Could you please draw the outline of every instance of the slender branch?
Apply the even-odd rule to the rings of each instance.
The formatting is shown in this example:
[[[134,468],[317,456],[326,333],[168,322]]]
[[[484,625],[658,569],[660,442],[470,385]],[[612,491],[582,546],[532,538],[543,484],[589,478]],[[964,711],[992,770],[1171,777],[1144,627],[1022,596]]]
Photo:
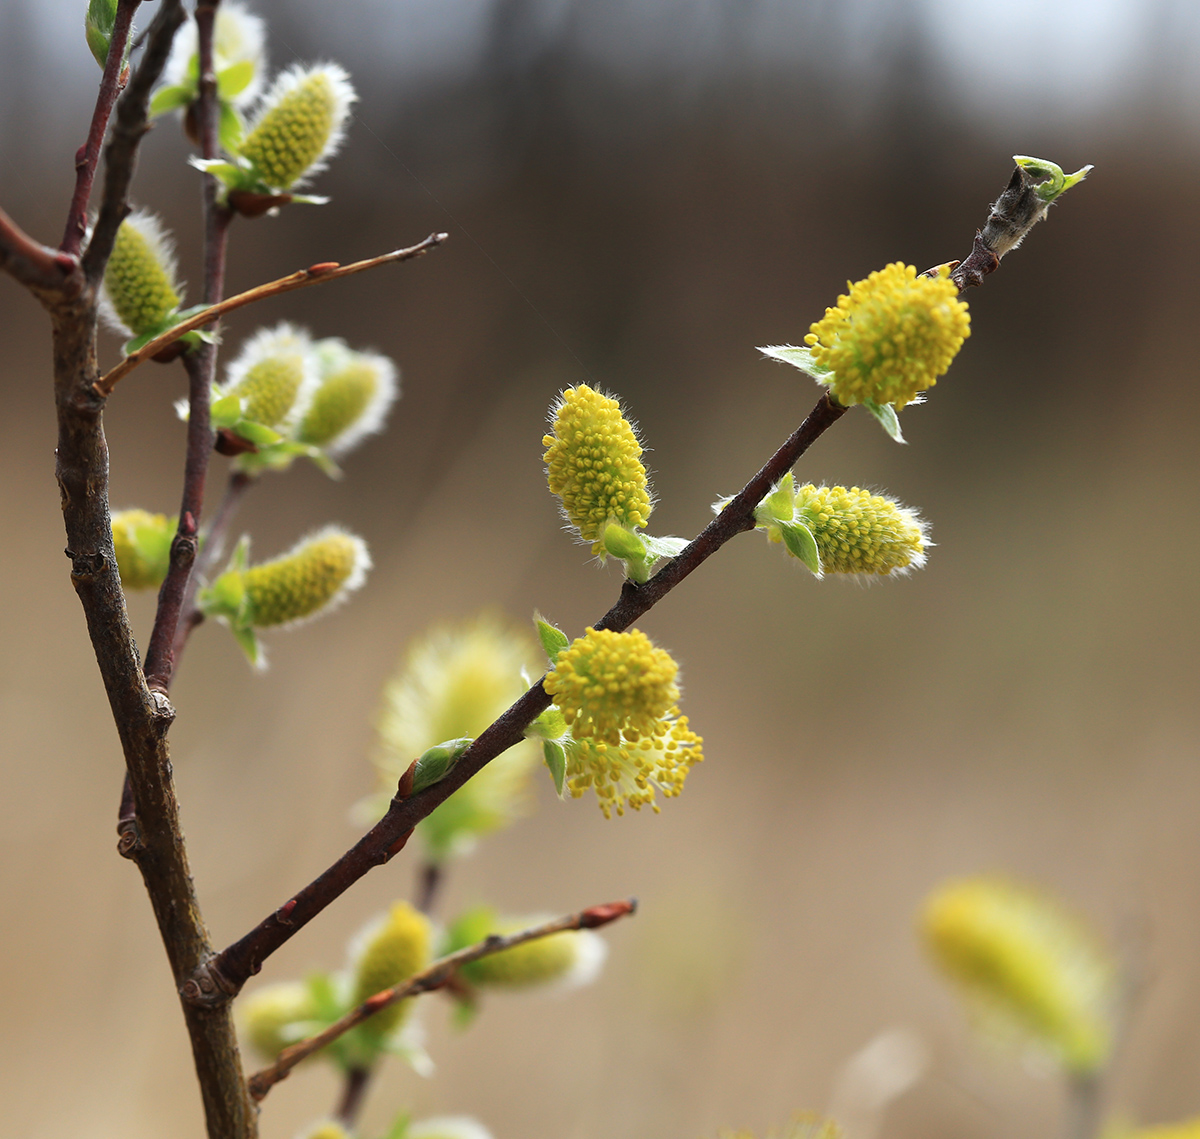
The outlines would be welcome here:
[[[78,255],[87,227],[86,214],[95,173],[114,104],[124,85],[127,67],[126,52],[133,16],[143,0],[119,0],[107,57],[87,138],[75,155],[76,182],[60,247],[62,252],[73,257]]]
[[[0,268],[40,297],[46,304],[77,299],[84,287],[84,280],[77,259],[44,246],[24,232],[4,210],[0,208]]]
[[[143,665],[151,689],[169,690],[176,661],[174,650],[183,615],[189,605],[208,467],[214,440],[210,414],[211,393],[216,364],[216,344],[206,343],[183,359],[189,379],[189,412],[184,476],[177,532],[171,547],[168,571],[159,592],[156,616]],[[193,107],[204,159],[216,157],[219,147],[219,110],[213,54],[213,42],[217,0],[201,0],[196,9],[199,57],[199,97]],[[205,222],[205,258],[204,303],[212,307],[223,299],[228,231],[233,214],[218,200],[219,183],[206,173],[203,183],[203,211]]]
[[[148,130],[148,108],[151,91],[158,81],[167,60],[174,34],[186,19],[181,0],[164,0],[151,25],[143,57],[117,104],[115,124],[105,154],[105,174],[102,200],[91,238],[82,256],[82,266],[88,283],[94,287],[100,282],[120,225],[129,211],[128,193],[136,163],[137,152],[141,139]]]
[[[211,524],[204,534],[204,542],[195,562],[182,603],[183,617],[176,629],[172,655],[176,668],[192,632],[204,619],[203,613],[195,607],[194,600],[199,584],[222,556],[230,526],[248,489],[255,484],[255,477],[245,472],[235,470],[230,476],[225,493]]]
[[[414,826],[491,760],[521,740],[525,729],[551,702],[539,680],[478,737],[443,780],[408,798],[397,793],[383,818],[332,866],[237,942],[233,943],[203,967],[183,995],[204,1005],[231,999],[274,951],[372,868],[383,864],[401,850]],[[733,536],[754,527],[753,511],[770,489],[821,434],[846,411],[824,394],[808,418],[710,524],[681,553],[647,583],[640,586],[625,582],[620,598],[595,627],[624,631]]]
[[[345,1074],[341,1098],[333,1117],[347,1128],[353,1128],[363,1104],[372,1073],[371,1069],[358,1067],[349,1069]]]
[[[267,957],[371,869],[388,861],[403,848],[416,825],[500,753],[520,742],[528,725],[551,703],[540,679],[475,740],[442,780],[413,795],[406,794],[404,778],[384,817],[347,852],[282,906],[198,970],[183,995],[205,1006],[231,1000]],[[755,527],[754,511],[763,498],[809,448],[847,410],[825,393],[805,420],[743,488],[681,553],[641,586],[626,580],[617,601],[594,627],[623,632],[734,536]],[[989,227],[1002,204],[998,201],[989,215]]]
[[[443,872],[441,863],[429,860],[421,865],[416,908],[427,916],[432,914],[443,879]]]
[[[631,899],[596,906],[508,935],[492,935],[480,942],[447,955],[402,983],[375,994],[318,1034],[284,1049],[273,1064],[253,1074],[248,1081],[251,1097],[260,1102],[273,1086],[288,1075],[296,1065],[381,1010],[401,1000],[446,986],[460,966],[528,942],[566,931],[598,928],[636,912],[636,900]]]
[[[338,279],[387,264],[415,259],[448,240],[449,234],[436,232],[415,245],[346,265],[335,262],[320,263],[271,282],[260,285],[211,306],[182,321],[127,357],[96,382],[95,393],[106,398],[120,380],[137,366],[177,340],[186,333],[206,326],[224,314],[256,302],[297,289]]]
[[[95,351],[95,288],[122,217],[138,144],[145,127],[149,94],[158,78],[183,15],[179,0],[164,0],[149,30],[145,56],[118,103],[113,139],[106,151],[105,192],[100,221],[83,259],[87,287],[73,300],[49,304],[54,338],[55,399],[58,418],[57,469],[73,584],[79,597],[124,754],[138,826],[138,840],[129,851],[142,874],[176,984],[181,986],[212,952],[188,866],[166,737],[175,713],[165,695],[149,691],[140,667],[114,557],[108,500],[108,452],[101,419],[103,403],[91,389],[98,373]],[[183,1007],[210,1135],[214,1139],[253,1139],[257,1119],[244,1087],[230,1010],[201,1009],[187,1002]]]

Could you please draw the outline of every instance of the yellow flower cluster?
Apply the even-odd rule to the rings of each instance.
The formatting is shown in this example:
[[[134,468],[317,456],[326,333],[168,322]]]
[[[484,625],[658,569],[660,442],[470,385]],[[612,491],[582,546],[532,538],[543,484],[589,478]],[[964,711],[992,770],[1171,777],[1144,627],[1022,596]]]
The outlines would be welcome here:
[[[284,191],[289,190],[318,169],[323,160],[338,145],[349,107],[355,96],[345,72],[334,64],[312,68],[294,67],[280,75],[264,100],[262,113],[240,146],[241,157],[250,160],[266,185]]]
[[[986,1028],[1021,1037],[1049,1052],[1070,1071],[1083,1074],[1096,1071],[1107,1061],[1113,1042],[1114,967],[1108,955],[1087,929],[1056,902],[1037,891],[1002,878],[984,876],[946,883],[927,900],[920,918],[923,935],[935,962],[961,989]]]
[[[158,589],[168,572],[171,545],[177,528],[176,521],[162,514],[153,514],[141,509],[114,511],[111,517],[114,551],[122,585],[127,589]]]
[[[181,300],[170,243],[156,218],[138,210],[124,220],[118,230],[113,249],[105,270],[102,293],[106,316],[134,336],[141,336],[159,329],[179,306]]]
[[[626,804],[636,810],[649,803],[656,813],[655,787],[669,798],[680,794],[689,768],[702,760],[702,739],[689,729],[687,718],[678,714],[677,666],[668,653],[656,647],[638,630],[621,633],[591,629],[559,654],[554,668],[543,681],[571,730],[574,740],[567,750],[566,784],[574,798],[581,797],[587,789],[594,789],[605,816],[623,815]]]
[[[652,508],[645,468],[641,461],[642,448],[630,423],[623,416],[618,402],[582,385],[565,390],[553,410],[553,433],[543,437],[550,490],[561,499],[564,514],[583,539],[593,543],[593,553],[602,554],[604,527],[612,521],[632,531],[647,524]]]
[[[360,584],[369,565],[369,556],[361,539],[331,527],[302,542],[288,554],[241,571],[231,570],[227,573],[240,573],[248,604],[248,625],[258,628],[285,625],[300,621],[328,608],[346,593]],[[219,587],[220,579],[213,586]]]
[[[926,536],[917,514],[887,498],[856,487],[819,487],[809,484],[798,489],[795,500],[796,517],[810,529],[817,544],[823,573],[855,573],[883,575],[924,565]]]
[[[948,277],[918,277],[915,268],[896,262],[853,284],[805,337],[815,363],[833,372],[823,379],[839,403],[848,406],[868,400],[881,405],[891,404],[900,409],[937,382],[970,333],[968,306],[957,298],[957,288]]]
[[[562,712],[576,740],[587,738],[606,743],[619,743],[622,733],[652,734],[657,722],[678,699],[677,665],[667,651],[655,647],[646,635],[635,629],[622,633],[590,628],[559,654],[554,668],[546,677],[544,686]]]

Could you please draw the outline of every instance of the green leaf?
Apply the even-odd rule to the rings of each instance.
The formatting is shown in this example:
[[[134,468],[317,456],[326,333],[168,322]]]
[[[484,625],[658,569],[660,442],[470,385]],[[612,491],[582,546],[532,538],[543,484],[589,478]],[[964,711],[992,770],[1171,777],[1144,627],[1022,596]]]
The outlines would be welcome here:
[[[231,189],[246,188],[253,188],[254,180],[250,172],[245,168],[235,163],[214,159],[203,159],[192,156],[188,159],[189,164],[198,169],[215,177],[227,187]]]
[[[230,428],[242,419],[242,398],[235,394],[230,394],[213,402],[210,409],[210,418],[214,428]]]
[[[174,85],[161,87],[156,91],[151,101],[149,110],[152,117],[160,115],[189,105],[196,97],[195,89],[182,85]]]
[[[231,631],[239,646],[243,651],[251,665],[257,669],[265,668],[265,659],[262,653],[261,644],[254,630],[249,627],[237,628],[231,627]]]
[[[115,24],[117,8],[117,0],[89,0],[85,21],[85,33],[88,46],[101,68],[105,67],[111,42],[111,37]]]
[[[539,614],[535,614],[535,624],[540,642],[551,664],[555,663],[560,652],[568,646],[569,640],[563,632],[543,619]]]
[[[770,494],[765,497],[755,509],[755,519],[761,525],[767,525],[781,521],[791,521],[795,512],[795,491],[793,474],[789,471]]]
[[[413,782],[413,794],[440,781],[451,771],[460,757],[473,743],[473,739],[464,737],[447,741],[426,750],[417,761]]]
[[[819,381],[831,373],[831,369],[818,364],[814,360],[810,349],[804,346],[776,345],[761,347],[757,349],[765,355],[778,361],[792,365]]]
[[[566,752],[562,745],[552,740],[543,740],[543,747],[544,761],[552,776],[557,794],[560,800],[564,798],[564,794],[566,759]]]
[[[241,117],[235,108],[230,103],[220,102],[219,107],[219,120],[218,135],[221,146],[228,152],[235,154],[239,151],[244,133],[244,127]]]
[[[818,577],[822,576],[822,571],[818,548],[814,537],[810,530],[800,522],[781,522],[779,525],[785,546],[791,554],[800,560]]]
[[[646,550],[653,560],[675,557],[691,543],[689,539],[675,536],[653,537],[649,535],[639,535]]]
[[[254,77],[255,67],[254,61],[247,59],[232,64],[217,73],[217,88],[219,96],[222,100],[229,100],[242,92],[250,84]]]
[[[291,203],[318,205],[322,205],[327,204],[331,199],[327,196],[292,194],[289,197]]]
[[[565,718],[560,710],[554,704],[547,708],[525,729],[524,734],[526,738],[535,738],[545,740],[561,741],[569,736],[568,730]]]
[[[382,1137],[382,1139],[405,1139],[408,1132],[410,1117],[406,1111],[398,1115],[389,1129]]]
[[[277,443],[282,440],[283,436],[273,429],[255,421],[243,418],[239,418],[234,424],[229,425],[231,430],[242,438],[257,446],[266,446]]]
[[[863,405],[879,422],[887,434],[895,441],[901,444],[905,443],[901,430],[898,416],[894,407],[890,404],[881,405],[871,400],[863,400]]]

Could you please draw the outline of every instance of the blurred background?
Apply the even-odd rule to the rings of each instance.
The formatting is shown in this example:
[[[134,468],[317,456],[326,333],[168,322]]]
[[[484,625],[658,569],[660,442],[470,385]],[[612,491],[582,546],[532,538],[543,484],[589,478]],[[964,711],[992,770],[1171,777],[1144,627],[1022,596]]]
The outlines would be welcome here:
[[[799,464],[799,478],[884,489],[928,516],[937,545],[924,572],[869,587],[812,577],[755,534],[728,547],[640,623],[683,663],[686,711],[705,738],[706,761],[664,811],[606,822],[590,799],[560,805],[543,779],[535,814],[453,868],[443,912],[482,900],[508,911],[560,911],[636,894],[641,914],[610,931],[610,966],[596,987],[563,998],[493,1000],[468,1034],[454,1032],[441,999],[426,998],[434,1079],[390,1066],[369,1099],[363,1133],[381,1134],[398,1110],[474,1113],[501,1138],[710,1137],[727,1125],[765,1130],[799,1108],[826,1110],[848,1058],[885,1028],[911,1029],[932,1057],[927,1075],[891,1109],[883,1133],[893,1139],[1060,1134],[1065,1113],[1058,1085],[977,1044],[913,933],[916,907],[945,877],[997,868],[1046,885],[1132,952],[1147,976],[1109,1091],[1112,1108],[1144,1123],[1200,1114],[1200,705],[1197,682],[1195,330],[1200,158],[1200,9],[1184,0],[985,4],[978,0],[346,0],[262,0],[274,66],[331,57],[349,69],[361,95],[345,150],[314,188],[333,203],[234,226],[229,291],[323,260],[349,261],[447,230],[452,240],[426,259],[273,300],[227,322],[228,345],[281,318],[388,353],[402,368],[404,393],[387,431],[350,456],[340,483],[307,466],[261,481],[240,518],[261,557],[334,520],[366,536],[377,568],[353,603],[320,624],[270,638],[271,671],[253,676],[224,628],[200,628],[175,685],[172,747],[193,869],[215,942],[227,944],[321,870],[356,837],[348,809],[376,785],[368,760],[381,688],[415,634],[488,607],[524,625],[536,607],[573,636],[607,609],[620,586],[563,533],[541,469],[543,416],[559,389],[583,381],[619,394],[644,433],[659,501],[651,531],[692,536],[802,419],[818,393],[803,375],[759,357],[754,345],[798,341],[847,282],[898,258],[922,268],[964,255],[1020,152],[1096,169],[970,299],[973,335],[927,405],[904,413],[907,447],[896,447],[863,412],[848,414]],[[204,1133],[177,1003],[138,874],[113,849],[122,761],[66,564],[54,476],[48,325],[40,308],[6,277],[0,280],[2,519],[0,889],[1,1098],[8,1135],[197,1138]],[[99,72],[83,45],[83,0],[0,3],[0,202],[32,235],[57,243]],[[179,365],[145,367],[120,385],[107,411],[114,505],[176,510],[184,433],[171,408],[185,382]],[[394,898],[413,894],[415,861],[404,857],[375,872],[266,964],[264,982],[340,965],[347,936]],[[175,119],[164,119],[145,142],[134,199],[164,215],[198,300],[199,186]],[[335,1101],[333,1074],[313,1069],[282,1084],[265,1103],[263,1136],[285,1139]],[[139,638],[148,636],[152,598],[130,602]]]

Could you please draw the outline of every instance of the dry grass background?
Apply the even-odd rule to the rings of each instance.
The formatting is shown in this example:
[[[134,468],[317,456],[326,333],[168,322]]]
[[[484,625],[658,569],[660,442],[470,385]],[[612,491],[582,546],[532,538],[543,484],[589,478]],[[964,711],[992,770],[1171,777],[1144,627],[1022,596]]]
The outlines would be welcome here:
[[[322,259],[350,260],[448,228],[453,241],[424,261],[277,300],[230,323],[228,343],[283,317],[391,354],[404,370],[404,395],[387,434],[355,454],[338,484],[307,468],[262,481],[242,519],[262,555],[333,519],[365,534],[377,565],[365,591],[334,618],[271,641],[272,671],[253,677],[223,629],[201,629],[177,683],[173,750],[195,876],[216,941],[230,941],[353,840],[347,808],[373,785],[366,757],[380,688],[414,634],[489,606],[523,623],[536,606],[571,633],[602,614],[619,587],[561,533],[539,462],[544,410],[561,386],[586,380],[621,394],[653,447],[658,533],[693,534],[807,411],[816,393],[805,379],[756,356],[752,345],[797,339],[845,283],[897,257],[924,266],[964,254],[1016,151],[1097,169],[972,298],[973,337],[927,406],[905,414],[908,447],[894,447],[864,415],[849,415],[800,463],[799,476],[884,488],[930,517],[937,547],[922,574],[869,588],[813,579],[755,536],[739,540],[641,623],[684,664],[686,707],[709,757],[663,814],[605,822],[590,802],[560,804],[542,786],[536,814],[454,869],[444,910],[482,899],[508,910],[563,910],[632,893],[643,911],[610,934],[611,966],[597,987],[564,999],[494,1000],[468,1035],[456,1035],[436,998],[426,1010],[438,1075],[425,1083],[396,1065],[373,1091],[364,1133],[380,1133],[398,1108],[474,1112],[502,1138],[696,1137],[825,1107],[844,1061],[883,1027],[908,1025],[932,1050],[931,1073],[890,1112],[888,1139],[1055,1135],[1063,1107],[1054,1086],[978,1049],[913,938],[914,907],[945,876],[999,867],[1057,889],[1111,937],[1139,941],[1151,974],[1113,1084],[1113,1104],[1146,1121],[1200,1113],[1200,860],[1197,662],[1196,210],[1200,159],[1193,122],[1147,78],[1137,97],[1071,113],[988,115],[959,97],[920,36],[900,36],[871,66],[875,86],[849,106],[832,70],[739,62],[687,76],[610,72],[565,39],[520,52],[520,4],[505,3],[477,67],[406,87],[340,49],[364,96],[347,152],[320,184],[331,206],[236,227],[229,284],[235,289]],[[47,328],[39,310],[9,281],[0,282],[3,586],[0,1008],[6,1021],[0,1095],[7,1135],[201,1136],[184,1034],[140,881],[113,849],[121,762],[65,562],[55,487]],[[15,6],[6,14],[2,203],[38,237],[57,235],[89,103],[78,77],[62,89]],[[115,504],[171,510],[176,499],[183,434],[170,409],[183,377],[177,367],[143,369],[121,385],[107,412]],[[265,982],[339,964],[347,934],[414,883],[409,858],[374,873],[267,964]],[[147,140],[136,198],[164,212],[195,281],[197,183],[169,121]],[[264,1137],[287,1137],[334,1100],[331,1075],[295,1075],[266,1102]],[[264,4],[281,37],[276,63],[327,54],[301,16]],[[152,608],[139,596],[131,608],[144,639]]]

